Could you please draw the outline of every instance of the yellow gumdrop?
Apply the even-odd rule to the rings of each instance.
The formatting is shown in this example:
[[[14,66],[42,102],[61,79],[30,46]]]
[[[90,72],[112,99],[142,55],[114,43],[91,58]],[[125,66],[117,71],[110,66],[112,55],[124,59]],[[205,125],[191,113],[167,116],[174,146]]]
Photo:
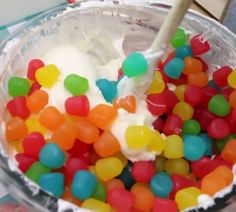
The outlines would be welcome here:
[[[233,88],[236,89],[236,69],[234,69],[229,75],[227,79],[228,81],[228,85]]]
[[[180,85],[176,87],[175,92],[176,95],[179,101],[184,101],[185,90],[186,90],[187,85],[185,84],[181,85]]]
[[[125,136],[126,142],[129,148],[136,149],[146,147],[151,141],[153,137],[153,133],[149,127],[145,126],[138,126],[132,125],[134,126],[129,126],[126,131]]]
[[[47,129],[42,126],[39,122],[37,118],[33,117],[29,117],[25,122],[26,126],[27,126],[28,130],[29,133],[37,131],[38,132],[43,133],[41,134],[45,134],[47,133]]]
[[[203,194],[202,193],[197,187],[187,187],[189,188],[185,188],[178,191],[175,196],[175,200],[178,206],[179,210],[184,210],[190,207],[196,206],[198,205],[198,201],[197,200],[199,195]]]
[[[190,120],[193,117],[194,111],[193,107],[189,104],[185,102],[181,101],[182,102],[178,102],[174,107],[173,110],[173,114],[177,115],[184,121]]]
[[[93,198],[89,198],[87,199],[82,203],[81,207],[92,211],[99,212],[110,212],[111,210],[111,208],[109,204],[103,202]]]
[[[45,66],[41,68],[39,68],[36,72],[36,79],[39,84],[43,87],[47,88],[51,88],[56,82],[57,81],[60,74],[60,72],[56,66],[52,64],[50,64]]]
[[[122,161],[123,167],[127,167],[126,166],[128,162],[128,159],[120,152],[117,153],[113,156],[116,157],[119,159],[120,159],[121,163]]]
[[[95,166],[91,166],[93,165],[89,166],[89,171],[95,175],[96,175],[96,173]]]
[[[185,176],[189,174],[190,168],[189,164],[186,160],[182,158],[177,158],[179,159],[170,159],[165,162],[165,169],[167,173],[171,175],[174,174],[179,174]]]
[[[172,135],[167,137],[166,136],[166,141],[164,151],[164,156],[169,159],[174,159],[183,157],[183,141],[181,137],[177,135]]]
[[[121,174],[121,173],[123,169],[123,165],[120,159],[119,159],[115,157],[107,157],[109,158],[100,159],[96,162],[95,166],[95,170],[97,175],[101,180],[106,181],[107,181]]]
[[[147,92],[147,94],[160,93],[162,93],[163,92],[165,88],[165,84],[162,77],[161,73],[159,71],[155,71],[154,75],[153,80]]]
[[[153,152],[157,152],[155,153],[161,154],[163,152],[165,144],[165,140],[161,134],[157,131],[156,130],[153,134],[153,137],[151,141],[148,145],[147,147],[148,151]]]
[[[11,148],[13,149],[18,153],[23,153],[24,151],[23,147],[23,143],[22,140],[16,140],[18,141],[11,142],[9,143]]]

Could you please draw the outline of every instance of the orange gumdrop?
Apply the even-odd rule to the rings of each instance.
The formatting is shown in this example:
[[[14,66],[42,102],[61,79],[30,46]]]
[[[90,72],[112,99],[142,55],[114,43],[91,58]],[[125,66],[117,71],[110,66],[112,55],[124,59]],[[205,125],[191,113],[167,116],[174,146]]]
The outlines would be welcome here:
[[[83,119],[79,119],[75,124],[75,125],[77,129],[77,138],[83,142],[89,144],[94,143],[98,138],[100,134],[100,132],[98,128],[91,122],[89,120]]]
[[[27,135],[28,131],[27,127],[24,121],[19,117],[14,117],[12,118],[6,122],[5,126],[6,138],[7,141],[14,141],[19,140],[23,138]]]
[[[70,189],[66,189],[62,197],[61,198],[67,201],[71,202],[76,205],[81,206],[82,202],[76,198],[71,194]]]
[[[203,70],[203,65],[201,61],[195,58],[191,57],[187,57],[184,59],[185,67],[183,71],[184,74],[189,75],[187,74],[192,74],[200,72]]]
[[[224,147],[221,153],[221,157],[225,160],[230,162],[234,164],[236,161],[236,139],[234,139],[229,141],[228,141],[226,145]]]
[[[131,190],[131,192],[134,196],[134,200],[133,207],[139,210],[144,211],[151,211],[152,207],[153,207],[154,197],[153,193],[150,190],[150,189],[144,186],[140,185],[134,185]]]
[[[123,181],[119,179],[115,178],[112,179],[106,182],[105,187],[106,187],[106,191],[108,191],[115,188],[125,188]]]
[[[27,98],[26,103],[28,108],[31,112],[36,113],[42,110],[48,103],[48,93],[42,90],[37,90],[34,92]]]
[[[208,74],[204,72],[197,72],[199,73],[189,74],[188,77],[188,84],[191,85],[195,85],[202,88],[203,87],[207,86],[208,84]]]
[[[52,131],[55,131],[65,120],[63,116],[57,108],[53,106],[49,106],[45,108],[44,108],[41,112],[39,116],[39,120],[40,124],[44,126],[46,128]]]
[[[71,149],[74,143],[77,136],[77,129],[75,125],[71,123],[67,122],[66,122],[62,124],[56,129],[57,130],[53,133],[52,140],[52,141],[58,144],[60,148],[66,151],[67,150]]]
[[[229,97],[229,102],[231,106],[231,107],[235,108],[236,106],[236,90],[235,90],[233,91],[232,91]]]
[[[218,173],[217,174],[222,176],[222,177],[225,181],[228,186],[233,180],[233,176],[234,178],[232,170],[228,167],[226,166],[220,165],[222,166],[217,167],[214,171],[214,173]]]
[[[99,156],[103,157],[107,157],[111,156],[120,151],[120,146],[119,142],[115,136],[110,132],[108,131],[104,131],[99,138],[95,141],[94,145],[94,149]]]
[[[90,112],[88,116],[88,119],[99,128],[101,129],[105,129],[109,128],[109,127],[116,117],[117,115],[117,110],[112,106],[107,105],[103,104],[98,104],[100,105],[95,106]]]
[[[116,98],[113,102],[113,106],[117,109],[122,108],[126,110],[127,112],[131,113],[135,113],[136,109],[136,100],[134,96],[130,95],[131,96],[127,96],[123,98],[117,99]]]

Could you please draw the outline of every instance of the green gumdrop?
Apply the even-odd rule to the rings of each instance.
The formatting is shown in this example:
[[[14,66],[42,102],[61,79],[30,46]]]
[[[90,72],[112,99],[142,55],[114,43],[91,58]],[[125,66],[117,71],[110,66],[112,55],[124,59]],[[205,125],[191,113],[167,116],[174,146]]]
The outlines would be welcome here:
[[[77,96],[84,94],[88,89],[89,88],[89,84],[87,79],[78,75],[74,74],[71,74],[67,76],[64,81],[64,85],[65,87],[72,95]]]
[[[106,191],[103,185],[101,184],[103,183],[98,182],[95,190],[93,194],[92,193],[92,197],[101,201],[105,202],[106,198]]]
[[[214,96],[210,99],[210,100],[208,104],[208,108],[209,112],[210,112],[218,116],[223,117],[230,113],[230,108],[231,110],[229,102],[227,101],[223,95],[218,94]]]
[[[24,78],[18,77],[11,77],[8,82],[8,92],[10,96],[14,97],[19,96],[23,96],[27,95],[30,89],[30,84],[28,80]]]
[[[171,39],[171,43],[174,48],[180,47],[185,45],[186,41],[187,41],[187,37],[185,33],[184,29],[178,28],[174,34]]]
[[[30,179],[36,183],[38,184],[39,182],[40,177],[44,174],[50,173],[51,171],[51,169],[43,165],[39,162],[36,162],[31,165],[31,166],[27,171],[25,175]]]
[[[229,141],[232,139],[236,139],[236,134],[231,134],[226,137],[225,138],[216,140],[215,142],[218,153],[221,153],[225,146],[228,142]]]
[[[127,56],[127,57],[124,61],[122,65],[122,69],[124,74],[125,75],[129,77],[134,77],[142,75],[147,72],[148,68],[148,64],[147,61],[142,54],[137,52],[134,52]]]
[[[184,122],[182,129],[182,133],[185,134],[194,135],[198,135],[200,133],[201,129],[199,122],[193,119],[192,120],[188,120]]]

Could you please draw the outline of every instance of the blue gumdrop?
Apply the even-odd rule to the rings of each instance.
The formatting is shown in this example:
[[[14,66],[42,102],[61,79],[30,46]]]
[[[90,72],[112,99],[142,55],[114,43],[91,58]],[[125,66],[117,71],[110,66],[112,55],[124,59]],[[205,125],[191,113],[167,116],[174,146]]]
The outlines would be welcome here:
[[[174,79],[178,79],[181,75],[183,71],[185,65],[182,59],[179,58],[175,58],[171,60],[165,65],[164,70],[165,73],[169,78]]]
[[[45,190],[52,193],[54,196],[58,198],[62,196],[64,191],[64,175],[60,173],[48,173],[50,174],[45,174],[41,176],[40,175],[39,183],[40,187],[41,187]]]
[[[186,45],[181,47],[176,48],[175,53],[177,58],[179,58],[183,60],[187,57],[192,57],[193,55],[191,47],[192,46]]]
[[[189,160],[191,161],[195,161],[200,159],[205,154],[206,150],[207,147],[205,142],[201,137],[197,136],[187,136],[184,140],[184,157]]]
[[[102,94],[104,98],[107,102],[112,103],[113,101],[117,96],[117,82],[115,81],[110,81],[106,79],[100,79],[96,81],[96,84],[102,93]]]
[[[167,173],[163,172],[160,172],[154,176],[151,180],[150,185],[152,191],[155,195],[163,198],[167,198],[170,192],[172,191],[173,187],[173,183],[170,177]]]
[[[83,170],[76,172],[76,174],[75,174],[72,182],[71,191],[74,197],[75,197],[81,200],[84,200],[88,198],[92,195],[96,188],[97,184],[97,180],[95,176],[95,175],[88,171]]]
[[[213,140],[208,136],[209,135],[205,133],[201,133],[200,135],[199,133],[199,137],[203,139],[206,144],[206,148],[205,155],[209,155],[210,156],[212,155],[213,147]]]
[[[132,166],[133,166],[132,162],[129,161],[126,166],[123,170],[122,172],[117,178],[121,180],[124,184],[126,188],[126,189],[130,189],[134,184],[135,182],[133,178],[131,172],[132,174]]]
[[[55,169],[59,168],[63,165],[65,161],[65,157],[64,153],[57,144],[53,143],[49,143],[45,145],[44,145],[40,152],[39,157],[40,162],[44,165],[50,168],[54,168]]]

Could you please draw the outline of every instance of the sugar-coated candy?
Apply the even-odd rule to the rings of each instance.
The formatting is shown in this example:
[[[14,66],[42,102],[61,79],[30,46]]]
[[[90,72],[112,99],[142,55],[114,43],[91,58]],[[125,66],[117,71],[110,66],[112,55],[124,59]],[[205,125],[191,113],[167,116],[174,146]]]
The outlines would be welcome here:
[[[180,85],[176,87],[175,92],[176,96],[179,101],[184,101],[184,97],[187,86],[186,84],[182,84],[184,85]]]
[[[163,91],[162,96],[163,94],[165,98],[166,96],[167,101],[168,99],[166,106],[167,104],[167,108],[166,112],[167,114],[171,113],[173,108],[178,101],[176,94],[171,90],[166,89],[166,90]]]
[[[104,98],[107,102],[112,103],[115,98],[116,98],[117,94],[117,82],[115,81],[110,81],[106,79],[100,79],[96,81],[96,84],[101,92]]]
[[[28,170],[29,167],[31,167],[31,165],[37,161],[37,158],[29,156],[24,153],[19,153],[21,154],[17,154],[15,155],[16,161],[17,161],[19,165],[18,166],[20,170],[24,173]]]
[[[22,96],[26,96],[28,93],[30,89],[30,85],[28,80],[24,78],[14,76],[10,78],[8,82],[8,91],[9,95],[13,97]]]
[[[48,93],[42,90],[37,90],[29,96],[26,100],[26,104],[29,110],[34,113],[40,112],[48,103]]]
[[[25,119],[29,117],[30,113],[30,112],[27,107],[26,104],[26,97],[24,96],[18,96],[14,98],[9,101],[6,106],[8,110],[12,116],[18,116],[22,118],[23,119]]]
[[[172,114],[168,116],[164,124],[163,129],[162,129],[164,134],[168,136],[168,135],[177,134],[175,135],[180,135],[182,131],[182,127],[183,123],[182,119],[177,115]]]
[[[36,162],[32,164],[29,168],[25,174],[28,178],[36,183],[39,183],[39,180],[42,175],[47,174],[51,172],[51,169],[49,167],[45,166],[40,162]]]
[[[27,70],[27,78],[31,80],[36,80],[35,75],[36,71],[40,68],[44,66],[45,66],[43,61],[39,59],[33,59],[29,62]]]
[[[104,181],[107,181],[111,179],[120,175],[123,169],[123,165],[121,161],[117,158],[115,157],[106,157],[108,158],[100,159],[96,162],[95,167],[96,173],[99,178]]]
[[[34,81],[31,85],[28,95],[29,96],[33,93],[41,88],[41,85],[39,83],[35,82]]]
[[[202,88],[208,85],[208,74],[204,72],[196,72],[198,73],[194,73],[188,74],[188,76],[187,81],[189,85],[194,85]]]
[[[130,211],[134,201],[134,197],[132,193],[128,191],[127,191],[123,188],[116,188],[109,190],[107,194],[107,201],[111,206],[113,208],[118,211]]]
[[[162,212],[166,211],[171,212],[175,212],[179,211],[177,209],[177,205],[175,201],[169,199],[165,199],[157,197],[156,197],[153,204],[153,210],[151,211],[155,212],[164,211]]]
[[[84,200],[90,197],[92,197],[91,196],[95,190],[97,185],[97,180],[95,175],[90,172],[85,170],[77,171],[74,177],[73,180],[71,187],[71,191],[73,195],[74,196],[79,199],[82,200]]]
[[[165,171],[165,166],[166,158],[162,155],[158,155],[155,160],[155,168],[157,172],[161,172]]]
[[[146,126],[140,126],[130,125],[126,130],[125,135],[125,139],[127,144],[129,148],[136,149],[138,149],[146,146],[152,141],[153,135],[153,134],[150,128]]]
[[[228,85],[232,88],[236,89],[236,69],[235,69],[228,75],[227,82],[228,80]]]
[[[92,197],[103,202],[107,201],[106,200],[106,191],[105,187],[101,182],[97,182],[97,185],[94,192],[93,191]]]
[[[28,130],[24,121],[19,117],[14,117],[10,119],[5,123],[6,135],[7,142],[8,141],[13,141],[21,139],[27,135],[28,131]]]
[[[202,100],[201,105],[206,106],[208,106],[208,103],[210,99],[214,96],[219,93],[219,90],[217,88],[213,87],[211,87],[208,85],[207,87],[203,88],[202,87],[203,92],[203,96]]]
[[[132,186],[135,182],[132,176],[132,169],[133,165],[129,160],[127,164],[124,168],[122,172],[117,178],[121,180],[124,184],[124,186],[128,189],[132,187]]]
[[[107,192],[112,189],[117,188],[125,188],[123,181],[119,179],[115,178],[112,179],[106,182],[105,187],[106,185],[106,190]]]
[[[40,133],[45,135],[47,133],[47,129],[40,124],[38,119],[36,117],[32,116],[29,117],[29,118],[25,120],[25,123],[27,127],[29,133],[33,132],[37,131],[35,132],[40,132]]]
[[[155,130],[160,132],[161,131],[162,131],[164,123],[164,119],[161,117],[160,117],[156,118],[156,119],[152,124],[152,125]]]
[[[120,147],[121,149],[119,142],[115,136],[110,132],[108,131],[104,131],[100,136],[95,142],[93,146],[94,146],[94,149],[99,156],[103,157],[107,157],[111,156],[120,151]]]
[[[158,116],[159,116],[165,113],[167,109],[167,99],[165,95],[161,94],[150,94],[146,96],[148,97],[146,99],[147,105],[147,107],[151,114]]]
[[[109,204],[103,202],[93,198],[89,198],[85,200],[81,205],[81,207],[87,209],[91,211],[107,212],[109,212],[111,211],[111,208]]]
[[[188,161],[182,158],[177,158],[179,159],[168,159],[165,163],[165,169],[167,173],[171,175],[174,174],[180,174],[185,176],[186,175],[190,172],[190,166],[188,162]]]
[[[164,156],[169,159],[172,159],[179,158],[183,157],[183,141],[181,137],[177,135],[171,135],[167,137],[166,136],[166,141],[164,151]]]
[[[29,156],[36,157],[40,156],[39,155],[39,153],[44,145],[45,145],[45,141],[44,137],[41,133],[37,132],[33,132],[24,137],[23,142],[24,153]]]
[[[150,161],[138,161],[134,163],[132,169],[132,175],[133,179],[137,182],[144,183],[148,183],[155,174],[155,170],[154,163]]]
[[[231,139],[233,140],[228,141],[226,145],[224,147],[222,153],[221,151],[221,156],[223,159],[232,163],[235,163],[236,161],[236,153],[235,155],[236,147],[236,141],[235,139]]]
[[[189,103],[182,101],[181,101],[175,105],[173,109],[173,114],[177,115],[184,121],[186,121],[192,118],[194,113],[194,109],[193,108]]]
[[[60,72],[58,68],[54,64],[51,64],[44,66],[38,69],[37,70],[35,74],[36,81],[43,87],[47,88],[51,88],[57,81],[60,74]]]
[[[165,74],[172,79],[178,79],[181,75],[183,71],[185,65],[184,64],[183,60],[179,58],[174,58],[165,65],[164,70]]]
[[[194,85],[188,85],[186,88],[184,96],[184,99],[185,101],[193,106],[197,106],[201,104],[203,99],[204,95],[202,88],[199,87]]]
[[[147,93],[149,94],[158,93],[162,93],[164,90],[166,86],[164,80],[163,82],[163,78],[160,72],[159,71],[155,71],[153,76],[153,80],[149,88],[148,89]]]
[[[167,198],[170,192],[172,191],[173,187],[173,183],[170,177],[167,173],[163,172],[159,172],[151,179],[150,186],[152,191],[155,195],[163,198]]]
[[[187,35],[185,34],[185,30],[181,28],[178,28],[174,34],[173,35],[171,39],[171,45],[175,48],[179,47],[184,46],[187,40]]]
[[[208,104],[208,110],[212,113],[218,116],[223,117],[227,115],[228,113],[229,115],[230,109],[230,105],[228,101],[227,101],[223,95],[218,94],[214,96],[210,99],[210,100]]]
[[[236,90],[235,90],[231,92],[229,98],[229,102],[231,106],[231,107],[236,108]]]
[[[143,55],[144,54],[142,54],[138,52],[134,52],[130,54],[129,54],[124,61],[122,65],[122,69],[124,74],[125,75],[129,77],[134,77],[142,75],[147,72],[148,68],[148,64],[147,61]]]
[[[48,167],[56,169],[56,168],[60,168],[64,163],[65,161],[65,157],[64,152],[60,149],[58,145],[54,143],[48,143],[44,145],[44,146],[41,150],[39,156],[40,162],[44,165]]]
[[[14,149],[17,153],[23,153],[24,151],[23,147],[23,143],[22,140],[17,140],[9,143],[10,149]]]
[[[155,153],[161,154],[163,152],[165,145],[165,140],[161,134],[158,131],[154,131],[153,133],[153,137],[149,144],[148,143],[147,150],[151,152],[157,152]]]
[[[203,65],[201,61],[195,58],[191,57],[186,57],[184,60],[185,67],[184,68],[183,73],[187,75],[190,74],[192,74],[197,73],[202,71],[203,67]]]
[[[176,56],[177,57],[183,60],[187,57],[192,57],[193,55],[191,47],[192,46],[186,45],[184,46],[183,46],[176,48],[175,52]]]
[[[202,34],[198,34],[193,37],[192,38],[190,41],[192,49],[194,55],[200,55],[205,53],[209,51],[210,50],[210,46],[209,42],[202,37]]]
[[[224,66],[219,69],[215,71],[214,71],[212,76],[214,81],[218,86],[222,87],[227,86],[228,82],[227,80],[229,75],[231,74],[232,70],[231,68],[227,66]]]
[[[128,112],[131,113],[135,113],[137,104],[136,99],[133,95],[129,95],[131,96],[127,96],[122,98],[115,99],[113,102],[113,106],[117,109],[122,108]]]
[[[213,149],[213,139],[210,137],[209,136],[207,133],[202,133],[198,135],[199,137],[203,139],[206,144],[206,148],[205,155],[212,155]]]
[[[184,210],[191,207],[197,206],[198,202],[197,200],[199,195],[203,194],[202,193],[201,190],[195,187],[190,187],[179,190],[176,194],[175,199],[175,200],[178,206],[179,211],[180,210]]]
[[[229,136],[230,130],[230,126],[226,119],[220,118],[215,118],[215,120],[214,118],[210,124],[207,129],[208,135],[212,138],[217,139],[221,139],[227,136],[228,134]]]
[[[44,174],[40,176],[39,181],[39,185],[45,190],[51,193],[56,197],[61,197],[64,191],[64,178],[63,174],[59,173],[47,173],[49,174]]]
[[[236,134],[229,134],[229,135],[222,139],[219,139],[215,140],[216,148],[217,152],[220,153],[221,153],[227,143],[231,140],[236,138]]]
[[[182,133],[184,134],[197,135],[200,133],[201,129],[200,125],[198,121],[194,119],[190,119],[192,120],[188,120],[183,123]]]
[[[197,136],[190,135],[184,138],[184,157],[189,160],[192,161],[199,160],[204,154],[206,150],[206,145],[204,141],[201,137]]]

